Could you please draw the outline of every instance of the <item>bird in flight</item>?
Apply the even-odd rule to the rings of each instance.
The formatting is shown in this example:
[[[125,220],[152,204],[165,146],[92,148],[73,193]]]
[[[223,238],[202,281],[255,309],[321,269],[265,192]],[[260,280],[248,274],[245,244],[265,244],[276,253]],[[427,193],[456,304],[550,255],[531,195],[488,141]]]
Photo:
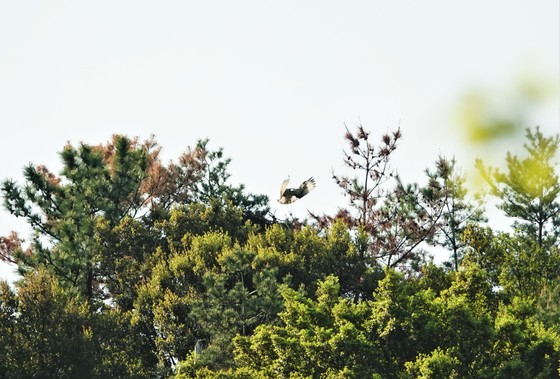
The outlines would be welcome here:
[[[313,177],[303,182],[298,188],[287,188],[289,182],[289,178],[283,181],[280,191],[280,197],[277,201],[281,204],[288,204],[292,203],[301,198],[307,194],[315,188],[315,181]]]

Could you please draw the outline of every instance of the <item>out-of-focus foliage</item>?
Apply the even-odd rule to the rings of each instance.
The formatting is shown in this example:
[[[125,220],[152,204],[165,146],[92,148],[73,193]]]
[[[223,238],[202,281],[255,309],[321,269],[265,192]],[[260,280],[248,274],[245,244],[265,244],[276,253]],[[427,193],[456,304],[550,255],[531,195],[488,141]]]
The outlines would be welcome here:
[[[143,143],[117,135],[107,146],[66,146],[62,154],[64,167],[59,177],[40,167],[28,166],[24,186],[7,179],[2,186],[6,210],[26,218],[35,233],[28,247],[16,233],[0,238],[0,257],[19,264],[24,277],[12,287],[0,281],[0,378],[152,378],[156,377],[205,378],[560,378],[560,254],[558,236],[558,173],[553,158],[560,138],[545,136],[538,129],[527,131],[527,159],[508,154],[506,173],[481,164],[514,229],[509,233],[494,231],[485,224],[483,205],[464,187],[465,177],[457,171],[455,161],[441,157],[426,172],[426,184],[403,183],[389,165],[390,154],[397,148],[400,131],[382,137],[379,147],[369,143],[369,134],[361,127],[345,135],[350,148],[344,158],[350,173],[333,176],[350,202],[335,215],[313,215],[303,223],[281,222],[269,216],[267,196],[247,194],[243,186],[229,186],[228,163],[221,150],[209,151],[205,139],[166,167],[158,159],[159,148],[152,139]],[[429,261],[429,248],[446,249],[451,261],[437,265]]]
[[[456,115],[456,125],[458,130],[471,147],[483,145],[491,145],[505,141],[517,142],[523,138],[523,134],[528,122],[528,116],[537,110],[541,105],[551,101],[555,104],[559,99],[558,78],[550,78],[530,71],[526,71],[513,81],[513,86],[507,89],[489,88],[472,88],[459,99]]]
[[[560,135],[545,137],[538,128],[534,132],[527,128],[527,142],[524,146],[528,156],[522,159],[508,151],[506,158],[507,168],[506,174],[498,169],[486,166],[480,159],[475,162],[482,176],[490,186],[491,194],[499,199],[498,207],[509,217],[518,219],[515,224],[516,230],[541,247],[546,246],[550,247],[558,244],[560,236],[560,184],[559,175],[556,168]]]

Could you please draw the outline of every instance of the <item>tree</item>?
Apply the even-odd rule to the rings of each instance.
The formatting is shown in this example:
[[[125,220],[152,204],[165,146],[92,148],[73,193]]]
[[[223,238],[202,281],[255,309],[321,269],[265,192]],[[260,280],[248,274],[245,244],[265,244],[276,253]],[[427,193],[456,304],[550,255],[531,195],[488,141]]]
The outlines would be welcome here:
[[[0,377],[5,378],[10,377],[10,373],[14,372],[18,369],[17,355],[14,351],[16,344],[16,320],[18,304],[18,300],[15,292],[12,290],[7,282],[2,280],[0,283]]]
[[[305,297],[302,293],[285,286],[281,287],[280,291],[284,300],[284,310],[280,315],[283,322],[282,326],[260,325],[252,336],[239,336],[234,339],[235,358],[241,368],[251,373],[253,377],[274,378],[308,377],[313,378],[334,378],[338,377],[353,378],[375,377],[378,360],[382,354],[374,339],[370,338],[365,322],[371,313],[365,302],[353,303],[340,298],[338,294],[340,290],[336,277],[330,276],[319,283],[315,301]]]
[[[486,272],[493,285],[503,291],[509,296],[520,295],[536,298],[546,289],[554,288],[560,276],[560,255],[557,246],[546,249],[540,247],[535,243],[526,239],[524,235],[501,232],[495,233],[489,228],[482,228],[471,224],[465,231],[463,238],[469,249],[464,258],[469,262],[474,262]]]
[[[382,136],[380,145],[376,147],[369,141],[370,135],[360,124],[354,134],[347,130],[345,137],[349,145],[349,152],[344,150],[344,163],[355,173],[354,177],[333,174],[333,178],[349,200],[350,209],[341,209],[335,217],[312,215],[322,227],[337,219],[341,219],[360,236],[361,256],[362,264],[369,267],[377,264],[389,267],[404,266],[413,261],[422,260],[423,252],[420,248],[421,242],[426,242],[434,236],[448,196],[449,170],[438,170],[426,186],[421,186],[416,183],[404,184],[389,164],[391,156],[397,147],[397,143],[401,136],[400,129]],[[390,181],[395,181],[395,186],[389,186]]]
[[[333,173],[333,178],[349,199],[351,209],[357,210],[356,215],[352,215],[347,221],[352,226],[360,225],[370,233],[381,220],[376,220],[376,208],[386,193],[382,186],[395,175],[389,164],[391,154],[396,150],[398,141],[401,137],[400,129],[395,130],[391,135],[387,134],[383,136],[381,145],[377,148],[369,141],[369,133],[360,125],[354,135],[346,128],[345,138],[350,146],[350,152],[344,151],[344,164],[361,175],[361,179],[358,175],[352,178],[347,176],[339,176]],[[345,218],[342,210],[337,217]]]
[[[96,263],[96,280],[102,288],[98,296],[104,301],[125,311],[133,310],[134,301],[137,296],[138,284],[146,281],[150,276],[158,257],[162,252],[161,246],[165,244],[160,229],[147,225],[140,220],[125,216],[117,225],[112,225],[108,220],[101,218],[97,221],[95,228],[95,252],[92,260]]]
[[[268,223],[266,219],[268,198],[263,195],[246,194],[242,185],[235,187],[227,184],[229,159],[224,159],[221,148],[215,152],[207,149],[207,140],[200,141],[194,149],[189,148],[179,159],[179,164],[171,163],[166,167],[159,160],[160,148],[152,138],[142,143],[124,136],[117,135],[106,145],[93,146],[83,143],[77,148],[69,144],[61,152],[63,167],[59,177],[52,173],[45,166],[27,166],[24,171],[26,184],[22,186],[11,180],[5,180],[2,184],[5,208],[14,215],[26,218],[34,232],[31,249],[22,252],[20,240],[15,235],[1,239],[0,253],[4,259],[17,262],[23,272],[42,266],[47,268],[61,279],[61,283],[75,289],[91,298],[99,295],[99,284],[113,274],[106,271],[100,272],[98,261],[105,259],[100,256],[96,228],[101,226],[104,231],[117,227],[125,218],[141,221],[148,229],[169,217],[171,209],[186,205],[195,207],[201,205],[215,210],[214,215],[237,209],[243,214],[243,221],[254,221],[264,225]],[[112,255],[128,253],[101,248]]]
[[[496,232],[482,224],[481,209],[467,201],[463,175],[456,173],[455,162],[440,157],[427,173],[426,184],[404,183],[388,164],[400,136],[400,131],[382,137],[380,146],[372,146],[367,132],[361,126],[354,134],[347,130],[348,151],[345,160],[355,177],[334,175],[351,204],[334,216],[318,216],[314,225],[296,225],[268,220],[267,197],[247,194],[242,186],[229,185],[228,163],[221,150],[209,151],[205,139],[181,156],[178,164],[163,165],[158,159],[159,149],[152,140],[144,143],[118,136],[106,146],[67,146],[63,152],[63,169],[58,177],[45,168],[28,166],[24,186],[8,180],[3,183],[4,204],[12,213],[27,218],[35,233],[30,248],[14,233],[0,239],[0,257],[19,264],[25,275],[13,288],[0,281],[0,377],[179,378],[437,378],[441,377],[522,378],[553,378],[559,375],[560,350],[559,307],[560,250],[554,243],[557,198],[543,197],[540,214],[537,200],[508,209],[519,210],[525,205],[544,218],[542,240],[534,218],[519,222],[512,233]],[[439,244],[451,250],[454,269],[422,261],[426,244]],[[505,183],[522,183],[509,173],[495,186],[512,195]],[[512,168],[529,170],[530,163],[511,157]],[[553,194],[557,175],[548,171],[541,182],[550,184]],[[551,153],[555,142],[535,144]],[[553,167],[546,153],[542,167]]]
[[[232,238],[225,230],[212,230],[197,234],[195,230],[180,235],[180,241],[169,242],[172,251],[168,254],[160,254],[149,278],[138,286],[133,310],[136,324],[143,330],[142,334],[152,345],[162,371],[167,373],[178,363],[186,360],[197,344],[205,348],[195,356],[198,367],[227,368],[232,366],[233,351],[232,340],[237,334],[250,335],[259,324],[274,323],[281,306],[277,285],[278,267],[261,267],[257,261],[257,247],[252,240],[245,244]],[[186,219],[174,219],[174,210],[169,223],[189,221]],[[177,236],[174,232],[168,234],[169,238]]]
[[[420,354],[415,362],[407,362],[406,364],[407,374],[409,374],[411,378],[426,379],[433,379],[444,378],[453,379],[458,377],[457,367],[459,367],[459,360],[451,355],[448,351],[443,352],[441,348],[436,348],[431,354]]]
[[[233,206],[238,207],[244,211],[244,218],[250,221],[256,225],[264,226],[271,223],[267,218],[269,212],[268,199],[267,195],[246,194],[244,185],[233,186],[226,183],[230,176],[227,170],[231,160],[230,158],[225,158],[223,152],[223,148],[213,151],[207,149],[208,139],[197,141],[196,150],[202,152],[201,157],[204,163],[204,168],[202,172],[201,179],[196,182],[195,192],[195,196],[192,201],[208,204],[218,201],[223,206],[226,202],[230,202]]]
[[[18,289],[17,308],[18,317],[12,321],[14,343],[10,352],[18,368],[6,377],[25,378],[33,377],[52,378],[92,377],[96,363],[95,344],[93,338],[93,333],[89,319],[90,312],[87,305],[65,291],[56,280],[42,268],[36,272],[28,274],[25,281]]]
[[[535,132],[528,128],[526,134],[527,141],[524,146],[528,156],[522,159],[510,152],[506,154],[507,173],[495,168],[486,166],[479,158],[475,164],[482,176],[490,186],[491,194],[501,202],[497,205],[509,217],[516,219],[514,226],[520,230],[540,246],[551,246],[557,242],[560,235],[560,203],[559,199],[560,191],[560,181],[555,168],[560,139],[559,135],[545,137],[537,126]]]
[[[495,329],[494,358],[497,363],[494,377],[501,378],[558,378],[560,374],[560,336],[557,323],[551,327],[544,326],[536,316],[536,308],[533,299],[515,296],[509,304],[501,304],[495,320]]]
[[[466,176],[458,172],[455,159],[449,160],[440,156],[436,162],[436,171],[425,170],[430,182],[430,187],[435,188],[447,188],[447,196],[441,218],[442,220],[439,224],[436,232],[431,243],[445,247],[451,252],[451,263],[453,268],[457,271],[465,250],[465,245],[461,237],[467,225],[478,224],[485,221],[483,205],[481,196],[475,196],[474,201],[467,199],[467,190],[465,186]]]
[[[114,225],[127,215],[136,215],[141,209],[143,202],[139,189],[146,174],[147,150],[125,137],[115,136],[112,142],[105,147],[82,144],[77,149],[70,145],[66,146],[60,154],[64,165],[60,178],[48,171],[46,167],[29,165],[24,170],[26,186],[19,186],[12,180],[3,181],[2,188],[5,209],[17,216],[25,217],[34,231],[32,251],[18,254],[13,257],[24,272],[39,266],[45,267],[59,277],[64,284],[76,289],[92,298],[95,285],[95,266],[93,261],[94,249],[94,232],[97,219],[102,216]]]

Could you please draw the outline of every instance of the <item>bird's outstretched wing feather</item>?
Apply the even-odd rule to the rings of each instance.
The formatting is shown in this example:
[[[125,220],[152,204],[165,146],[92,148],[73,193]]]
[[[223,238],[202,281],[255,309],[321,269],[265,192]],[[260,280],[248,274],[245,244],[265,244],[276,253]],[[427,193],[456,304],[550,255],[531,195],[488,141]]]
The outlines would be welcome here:
[[[315,181],[313,177],[311,177],[300,185],[295,194],[298,198],[300,198],[304,196],[314,189],[315,187]]]
[[[286,179],[282,182],[282,183],[280,191],[280,197],[282,197],[283,196],[289,182],[289,178],[288,178]]]

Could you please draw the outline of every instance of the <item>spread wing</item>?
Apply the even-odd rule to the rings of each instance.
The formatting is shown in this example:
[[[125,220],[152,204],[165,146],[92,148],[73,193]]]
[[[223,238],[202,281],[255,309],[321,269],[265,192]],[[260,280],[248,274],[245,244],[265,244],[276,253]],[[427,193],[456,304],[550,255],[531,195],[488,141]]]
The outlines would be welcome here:
[[[297,198],[301,198],[307,194],[315,188],[315,181],[313,177],[312,177],[307,180],[303,182],[295,192],[294,194]]]
[[[281,204],[287,204],[292,203],[295,199],[293,195],[293,189],[286,188],[289,182],[289,178],[283,181],[280,190],[280,197],[277,201]]]
[[[289,182],[289,177],[282,182],[282,183],[280,191],[280,197],[284,196],[285,191]]]
[[[305,181],[297,188],[287,188],[289,182],[289,178],[283,181],[280,190],[280,197],[278,200],[279,203],[284,204],[289,204],[304,196],[308,193],[315,188],[315,182],[312,176],[311,178]]]

